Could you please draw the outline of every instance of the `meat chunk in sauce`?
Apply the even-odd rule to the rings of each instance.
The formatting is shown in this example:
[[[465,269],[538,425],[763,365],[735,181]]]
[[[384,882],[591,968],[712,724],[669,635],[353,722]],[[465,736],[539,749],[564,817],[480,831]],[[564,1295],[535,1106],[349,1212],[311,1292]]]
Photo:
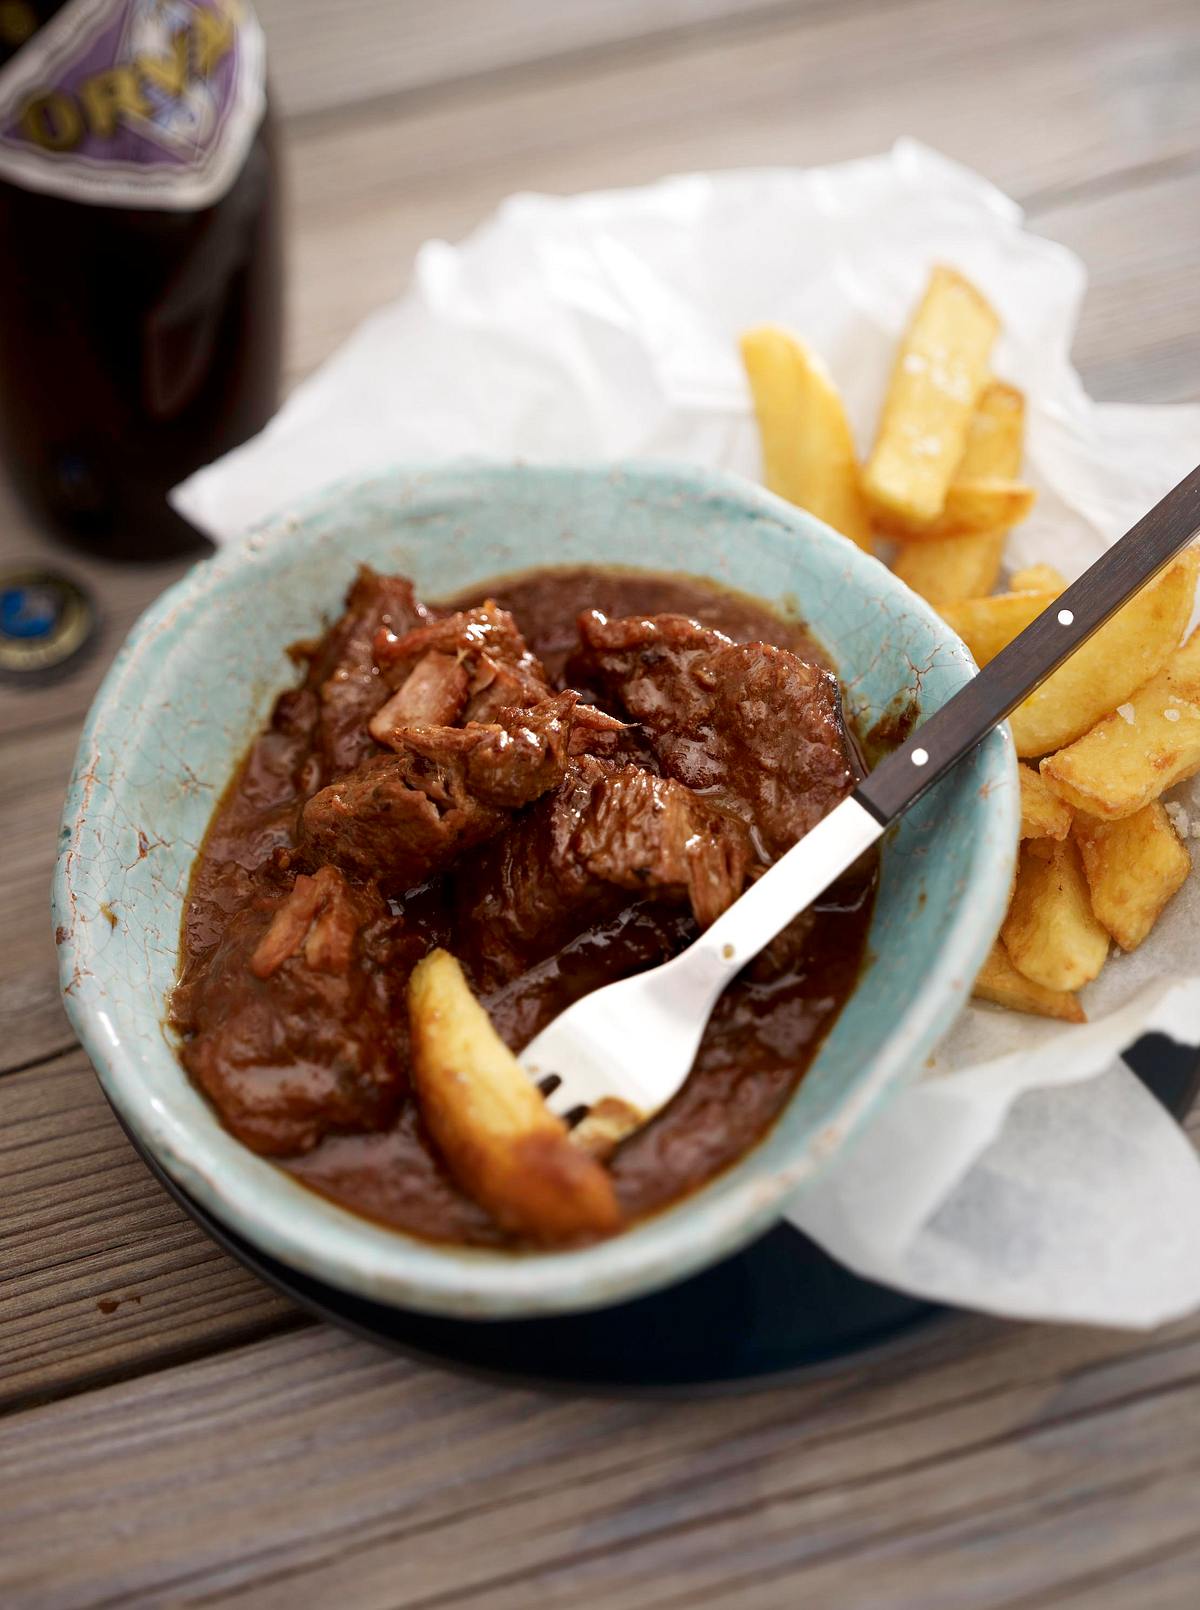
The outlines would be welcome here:
[[[470,680],[467,670],[455,656],[436,650],[429,650],[416,664],[397,690],[381,707],[369,724],[371,735],[380,743],[387,744],[412,725],[451,725],[457,721],[467,702]]]
[[[562,946],[584,928],[619,911],[633,897],[689,904],[700,925],[711,923],[742,891],[749,857],[749,838],[741,822],[696,796],[683,785],[632,766],[614,766],[588,756],[572,762],[562,786],[523,818],[511,831],[463,868],[458,878],[463,946],[477,976],[495,987]]]
[[[762,860],[771,861],[787,850],[855,786],[858,775],[844,728],[836,678],[786,649],[763,643],[736,644],[724,634],[678,614],[610,620],[596,610],[579,617],[582,650],[571,670],[605,690],[643,730],[665,773],[739,814],[753,833]]]
[[[378,631],[373,650],[382,675],[397,691],[378,714],[374,736],[387,742],[387,733],[415,720],[451,724],[461,721],[491,721],[499,710],[532,706],[545,699],[551,690],[543,666],[530,651],[513,615],[490,599],[478,607],[454,613],[401,634],[387,628]]]
[[[331,862],[358,879],[377,879],[385,892],[396,894],[423,882],[507,826],[514,812],[557,786],[564,775],[576,698],[566,691],[525,711],[500,710],[494,723],[408,728],[391,736],[393,754],[374,757],[306,802],[302,814],[302,850],[311,863]]]
[[[303,875],[273,900],[265,893],[233,917],[212,955],[209,967],[176,996],[175,1013],[181,1027],[192,1032],[184,1047],[184,1062],[234,1135],[260,1154],[291,1155],[308,1151],[330,1130],[380,1130],[394,1119],[406,1082],[395,1026],[396,924],[375,887],[352,888],[335,868],[326,866],[311,877]]]
[[[429,612],[416,599],[411,582],[399,576],[381,576],[365,565],[359,571],[347,597],[344,613],[311,653],[306,684],[318,697],[317,748],[325,781],[350,770],[376,748],[368,724],[391,691],[379,673],[375,658],[375,643],[381,633],[407,633],[429,619]]]

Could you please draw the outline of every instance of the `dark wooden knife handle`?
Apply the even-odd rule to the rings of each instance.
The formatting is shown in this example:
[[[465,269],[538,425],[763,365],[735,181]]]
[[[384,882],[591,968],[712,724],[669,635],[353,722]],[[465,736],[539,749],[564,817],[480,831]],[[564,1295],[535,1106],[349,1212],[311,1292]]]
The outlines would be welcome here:
[[[1011,642],[982,671],[914,732],[907,742],[884,760],[855,791],[857,799],[884,825],[895,819],[963,757],[1200,533],[1200,470],[1198,466]]]

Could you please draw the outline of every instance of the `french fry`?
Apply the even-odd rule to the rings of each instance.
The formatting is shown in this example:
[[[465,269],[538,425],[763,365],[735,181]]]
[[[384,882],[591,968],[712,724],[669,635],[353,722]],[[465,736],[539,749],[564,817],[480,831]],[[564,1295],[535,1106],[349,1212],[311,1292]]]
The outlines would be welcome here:
[[[1001,565],[1007,534],[1002,531],[972,537],[943,539],[903,544],[892,567],[897,576],[939,610],[946,604],[987,594],[995,584]]]
[[[1173,895],[1177,892],[1191,871],[1191,857],[1177,835],[1163,805],[1156,800],[1130,816],[1111,823],[1081,816],[1076,819],[1074,833],[1079,846],[1094,914],[1123,951],[1131,951],[1144,941]]]
[[[950,484],[962,459],[971,418],[987,374],[988,359],[999,328],[998,316],[982,296],[962,275],[946,267],[935,267],[898,351],[874,446],[862,481],[869,503],[888,516],[913,525],[929,524],[941,513]]]
[[[1026,845],[1022,846],[1012,902],[1000,934],[1009,957],[1016,969],[1033,982],[1054,991],[1074,991],[1099,974],[1108,953],[1108,934],[1095,917],[1077,845],[1070,837],[1060,842],[1038,841],[1052,846],[1048,856],[1030,854]]]
[[[435,949],[414,969],[409,986],[413,1080],[422,1116],[456,1181],[504,1227],[542,1242],[559,1242],[608,1233],[619,1227],[620,1213],[610,1176],[595,1159],[571,1143],[565,1124],[548,1110],[541,1095],[494,1030],[486,1013],[472,993],[454,956]]]
[[[1058,596],[1056,592],[1014,592],[938,606],[947,624],[963,639],[981,669],[1036,618]]]
[[[997,582],[1007,533],[1002,530],[966,537],[930,539],[903,545],[892,568],[899,577],[934,606],[989,594]],[[1017,388],[993,380],[984,387],[969,428],[963,457],[955,479],[1016,478],[1021,468],[1024,427],[1024,396]]]
[[[1157,675],[1076,741],[1041,762],[1040,772],[1056,793],[1080,811],[1109,822],[1131,816],[1176,783],[1200,771],[1200,632],[1198,628]]]
[[[1141,685],[1157,675],[1177,648],[1192,611],[1200,550],[1187,550],[1135,596],[1014,711],[1010,719],[1017,752],[1022,757],[1042,756],[1073,742],[1126,701]],[[1043,595],[1023,594],[1030,600]]]
[[[1021,848],[1023,854],[1046,861],[1051,861],[1054,857],[1056,844],[1060,842],[1048,837],[1035,837],[1020,840]]]
[[[954,479],[947,490],[943,510],[931,522],[918,526],[884,513],[878,516],[879,529],[885,534],[910,545],[931,541],[957,540],[1010,528],[1027,517],[1036,499],[1034,488],[1006,478]]]
[[[1052,565],[1045,563],[1039,563],[1014,572],[1009,581],[1009,589],[1014,592],[1025,591],[1050,591],[1057,594],[1065,590],[1068,585],[1067,578]]]
[[[996,941],[975,982],[972,993],[977,998],[1010,1009],[1075,1023],[1086,1021],[1085,1014],[1076,996],[1070,992],[1048,989],[1028,979],[1015,968],[1002,943]]]
[[[762,448],[765,484],[772,491],[814,514],[870,553],[873,549],[871,526],[861,487],[853,438],[841,398],[822,361],[797,338],[779,326],[762,325],[748,331],[741,337],[741,352],[753,396]]]
[[[1063,840],[1071,830],[1072,813],[1064,800],[1054,792],[1037,771],[1022,762],[1018,767],[1021,796],[1020,837],[1026,840]]]

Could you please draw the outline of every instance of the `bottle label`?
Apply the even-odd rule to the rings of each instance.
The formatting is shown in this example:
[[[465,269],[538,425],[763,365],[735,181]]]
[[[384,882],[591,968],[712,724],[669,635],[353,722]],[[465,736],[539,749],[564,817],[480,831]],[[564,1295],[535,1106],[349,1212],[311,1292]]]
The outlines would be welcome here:
[[[0,71],[0,180],[77,201],[111,206],[184,210],[203,208],[219,200],[240,172],[265,108],[265,53],[262,32],[250,7],[239,0],[69,0]]]

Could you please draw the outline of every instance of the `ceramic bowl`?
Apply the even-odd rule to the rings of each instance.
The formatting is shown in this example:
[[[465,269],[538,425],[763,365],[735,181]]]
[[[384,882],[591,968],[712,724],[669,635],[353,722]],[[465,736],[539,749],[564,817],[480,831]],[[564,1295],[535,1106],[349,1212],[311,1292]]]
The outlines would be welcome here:
[[[84,730],[66,807],[55,900],[66,1008],[114,1107],[167,1171],[206,1208],[269,1254],[331,1283],[393,1304],[463,1317],[527,1316],[604,1305],[674,1281],[755,1238],[913,1072],[958,1012],[1003,916],[1015,854],[1019,802],[1015,762],[1007,729],[994,733],[887,836],[867,962],[859,982],[781,1118],[762,1142],[704,1189],[610,1241],[551,1255],[498,1253],[427,1244],[364,1221],[317,1196],[233,1140],[183,1072],[164,1024],[177,961],[182,905],[193,860],[217,800],[278,690],[295,679],[284,649],[334,616],[358,561],[411,575],[429,598],[536,565],[602,563],[704,575],[803,614],[839,669],[853,715],[869,725],[913,699],[929,714],[974,673],[967,652],[932,611],[879,563],[802,512],[736,478],[674,467],[409,467],[336,489],[200,564],[144,614],[108,674]]]

